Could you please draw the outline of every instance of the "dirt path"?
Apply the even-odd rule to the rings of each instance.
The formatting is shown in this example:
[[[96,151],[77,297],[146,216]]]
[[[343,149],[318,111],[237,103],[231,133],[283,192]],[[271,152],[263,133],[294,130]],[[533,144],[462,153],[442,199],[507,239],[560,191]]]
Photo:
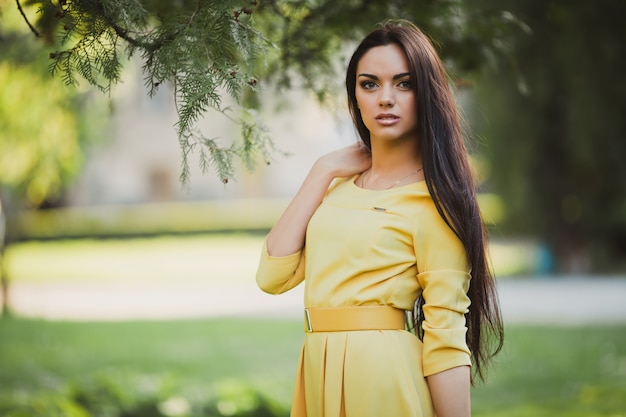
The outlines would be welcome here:
[[[196,283],[150,285],[146,283],[118,284],[14,284],[10,297],[11,308],[18,315],[57,320],[114,320],[195,318],[221,316],[271,317],[300,318],[302,309],[302,288],[298,288],[286,294],[275,296],[262,293],[253,282],[236,285],[225,285]],[[565,324],[626,322],[626,278],[597,278],[570,277],[564,278],[505,279],[498,284],[505,323],[554,323]]]

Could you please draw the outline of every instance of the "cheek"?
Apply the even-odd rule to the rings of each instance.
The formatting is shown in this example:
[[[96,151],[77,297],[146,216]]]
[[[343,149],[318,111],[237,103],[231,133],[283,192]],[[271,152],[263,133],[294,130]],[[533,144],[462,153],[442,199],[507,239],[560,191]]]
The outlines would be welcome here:
[[[356,92],[355,96],[357,108],[360,109],[362,106],[362,100],[363,102],[361,95],[357,92]]]
[[[362,94],[357,93],[356,97],[356,101],[358,109],[360,110],[363,115],[365,115],[371,107],[371,103],[369,102],[372,100],[368,100],[368,97]]]
[[[417,104],[415,100],[415,98],[413,94],[411,94],[408,98],[407,96],[406,105],[407,109],[409,109],[409,111],[415,114],[417,111]]]

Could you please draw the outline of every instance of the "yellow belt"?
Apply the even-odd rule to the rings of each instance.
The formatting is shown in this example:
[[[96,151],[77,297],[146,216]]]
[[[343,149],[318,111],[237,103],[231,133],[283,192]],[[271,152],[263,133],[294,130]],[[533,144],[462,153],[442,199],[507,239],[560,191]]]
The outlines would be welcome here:
[[[343,331],[366,330],[400,330],[405,329],[405,311],[394,307],[377,305],[378,306],[351,306],[333,307],[305,308],[304,315],[304,326],[306,332],[326,332]]]

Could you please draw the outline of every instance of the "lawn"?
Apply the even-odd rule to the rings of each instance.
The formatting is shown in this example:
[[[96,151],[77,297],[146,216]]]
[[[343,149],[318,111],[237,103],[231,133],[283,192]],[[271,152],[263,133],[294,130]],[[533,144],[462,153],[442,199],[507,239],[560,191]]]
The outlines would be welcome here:
[[[84,322],[48,321],[15,317],[0,321],[0,417],[131,417],[286,416],[302,337],[301,322],[283,320],[222,318],[168,321]],[[626,417],[626,323],[619,325],[590,325],[583,327],[510,326],[506,330],[506,342],[487,383],[473,388],[474,417]],[[247,282],[253,276],[262,242],[263,235],[228,234],[214,235],[164,236],[156,238],[27,242],[12,246],[6,253],[7,268],[16,283],[85,282],[119,282],[182,283],[209,279],[240,283]],[[527,274],[533,271],[534,253],[527,244],[492,244],[495,268],[499,276],[515,273]]]
[[[112,398],[113,402],[126,402],[129,407],[141,402],[181,397],[192,403],[204,404],[229,389],[258,391],[284,410],[289,400],[291,384],[301,336],[301,324],[287,321],[266,321],[227,319],[211,320],[109,322],[62,322],[11,318],[0,321],[0,416],[3,411],[2,405],[37,401],[55,394],[70,396],[69,392],[91,387],[88,391],[125,391],[130,398],[122,399]]]
[[[254,275],[264,237],[263,233],[220,233],[218,234],[172,235],[127,239],[114,238],[106,239],[73,239],[38,241],[27,241],[12,245],[7,249],[6,258],[7,269],[13,282],[70,282],[75,281],[110,282],[147,281],[151,283],[205,280],[210,277],[230,282],[244,282]],[[490,244],[493,268],[498,277],[532,274],[537,269],[538,257],[537,247],[531,242],[497,241]]]
[[[134,406],[152,401],[158,403],[207,404],[212,401],[222,405],[222,415],[263,415],[234,413],[237,408],[250,408],[257,392],[269,401],[277,415],[286,415],[302,336],[300,322],[274,320],[228,319],[169,321],[97,322],[53,322],[15,318],[0,320],[0,416],[11,406],[30,410],[31,414],[6,414],[13,416],[54,415],[34,413],[33,403],[50,408],[51,398],[103,396],[128,408],[125,414],[97,414],[104,416],[139,416],[143,414],[127,412]],[[512,327],[508,329],[506,347],[492,371],[488,383],[473,389],[473,416],[491,417],[582,416],[626,417],[626,325],[616,326],[563,327]],[[191,414],[144,414],[151,415],[195,415]],[[228,409],[225,398],[234,403]],[[56,413],[60,416],[79,415]]]
[[[41,241],[27,241],[12,245],[7,250],[6,257],[7,269],[13,282],[112,282],[141,282],[160,283],[217,279],[232,282],[244,282],[254,275],[263,241],[263,234],[235,233],[223,234],[167,235],[128,239],[72,239]]]

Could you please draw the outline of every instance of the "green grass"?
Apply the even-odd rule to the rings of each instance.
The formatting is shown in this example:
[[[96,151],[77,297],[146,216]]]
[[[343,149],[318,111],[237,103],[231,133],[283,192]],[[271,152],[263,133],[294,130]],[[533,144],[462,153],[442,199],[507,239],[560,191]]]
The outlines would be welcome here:
[[[231,319],[206,320],[123,322],[62,322],[12,318],[0,320],[0,416],[2,412],[2,404],[17,399],[37,398],[46,393],[63,393],[72,387],[103,382],[136,391],[138,384],[148,384],[151,391],[160,392],[159,396],[182,396],[197,401],[206,400],[234,384],[251,387],[280,404],[286,409],[290,399],[290,391],[302,337],[301,324],[296,322]]]
[[[85,416],[63,400],[69,393],[78,391],[98,399],[103,390],[117,393],[113,402],[133,402],[127,396],[152,395],[162,399],[183,397],[194,403],[229,395],[234,398],[245,398],[249,390],[257,391],[279,404],[283,411],[288,408],[302,336],[301,322],[243,319],[216,319],[169,321],[90,322],[64,322],[13,318],[0,321],[0,415],[4,417],[2,405],[31,403],[29,410],[45,410],[38,413],[10,414],[14,416]],[[474,417],[626,417],[626,324],[609,326],[562,327],[514,326],[507,328],[505,349],[498,358],[487,384],[473,388]],[[182,283],[208,279],[217,284],[225,282],[245,283],[254,275],[263,238],[260,234],[207,234],[134,239],[31,241],[11,246],[6,254],[7,269],[15,283],[119,282]],[[527,242],[492,243],[493,266],[499,275],[532,272],[534,251]],[[118,416],[105,410],[97,416]]]
[[[0,386],[18,386],[26,381],[21,387],[54,388],[56,381],[63,381],[74,376],[111,367],[121,370],[148,374],[164,372],[183,375],[196,383],[232,378],[251,380],[262,377],[284,379],[286,373],[281,371],[284,356],[295,360],[301,335],[301,324],[292,322],[231,319],[174,321],[116,322],[95,323],[83,322],[57,322],[21,319],[0,320],[0,361],[1,365]]]
[[[264,234],[238,233],[225,234],[173,235],[127,239],[73,239],[42,241],[27,241],[12,245],[6,250],[6,268],[13,282],[130,282],[186,282],[211,279],[226,282],[243,282],[254,276],[264,238]],[[490,244],[494,270],[499,277],[520,274],[532,274],[535,268],[537,252],[531,242],[497,242]]]
[[[514,417],[548,416],[558,417],[607,416],[626,416],[626,324],[618,326],[544,327],[528,326],[507,328],[505,349],[499,357],[487,385],[475,389],[473,398],[475,415],[487,417],[505,416]]]
[[[53,322],[14,318],[0,321],[0,402],[5,398],[27,397],[45,392],[63,391],[69,385],[86,384],[99,378],[107,378],[133,384],[139,381],[156,385],[174,395],[190,398],[208,397],[236,382],[252,387],[270,397],[287,409],[302,337],[300,322],[258,319],[220,319],[152,322]],[[555,327],[512,327],[508,329],[505,349],[491,372],[489,382],[473,389],[474,417],[600,416],[611,417],[626,416],[626,325],[616,326]]]
[[[263,242],[263,234],[232,233],[228,234],[174,235],[127,239],[76,239],[45,241],[29,241],[9,246],[6,255],[7,270],[13,282],[148,282],[152,283],[209,280],[228,282],[244,282],[254,275]]]

